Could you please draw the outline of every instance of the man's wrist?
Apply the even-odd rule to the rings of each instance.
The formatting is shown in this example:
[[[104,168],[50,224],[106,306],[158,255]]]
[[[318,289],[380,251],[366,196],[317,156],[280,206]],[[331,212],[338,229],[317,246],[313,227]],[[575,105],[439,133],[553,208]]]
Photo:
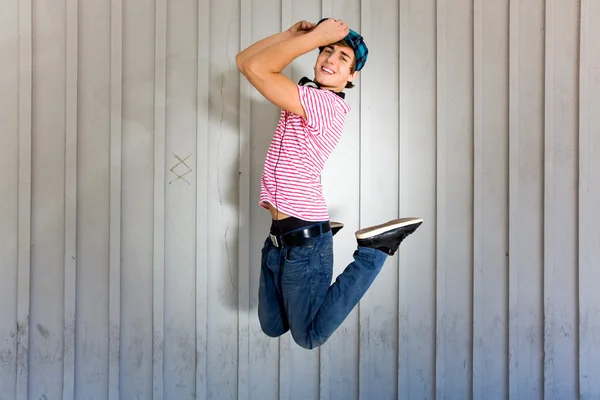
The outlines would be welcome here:
[[[296,36],[292,31],[288,29],[289,30],[282,31],[280,34],[281,41],[283,41],[291,39],[295,37]]]
[[[326,45],[329,44],[324,41],[322,35],[319,34],[319,32],[315,32],[314,30],[310,32],[306,34],[306,35],[310,37],[310,41],[312,45],[313,44],[315,49]]]

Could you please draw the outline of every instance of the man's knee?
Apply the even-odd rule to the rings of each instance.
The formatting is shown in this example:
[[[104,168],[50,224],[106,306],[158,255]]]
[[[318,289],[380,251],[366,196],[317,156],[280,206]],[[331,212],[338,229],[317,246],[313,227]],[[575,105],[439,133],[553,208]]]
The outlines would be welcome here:
[[[312,350],[319,346],[312,343],[311,341],[307,340],[298,340],[294,339],[295,343],[299,345],[301,347],[308,350]]]
[[[286,332],[282,329],[274,329],[271,327],[266,326],[261,328],[264,334],[272,338],[276,338],[279,337],[285,333]]]
[[[322,339],[310,334],[310,333],[295,334],[292,331],[292,337],[295,343],[301,347],[308,350],[312,350],[320,346],[325,343],[326,339]]]
[[[261,329],[264,334],[272,338],[276,338],[286,333],[288,329],[282,326],[281,323],[274,323],[271,321],[266,320],[266,321],[259,318]]]

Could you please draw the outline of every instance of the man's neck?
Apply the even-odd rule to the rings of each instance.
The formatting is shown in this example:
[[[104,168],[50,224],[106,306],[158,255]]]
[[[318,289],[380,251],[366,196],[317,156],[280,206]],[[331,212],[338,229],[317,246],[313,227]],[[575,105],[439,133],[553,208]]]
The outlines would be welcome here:
[[[343,99],[345,98],[345,94],[343,91],[344,88],[337,88],[325,86],[320,84],[316,79],[317,78],[313,78],[313,82],[317,83],[320,89],[324,90],[328,90],[333,92],[335,93]]]
[[[323,85],[317,81],[315,80],[317,79],[313,78],[313,81],[319,84],[320,87],[324,90],[329,90],[334,92],[339,93],[343,92],[344,88],[334,87]]]

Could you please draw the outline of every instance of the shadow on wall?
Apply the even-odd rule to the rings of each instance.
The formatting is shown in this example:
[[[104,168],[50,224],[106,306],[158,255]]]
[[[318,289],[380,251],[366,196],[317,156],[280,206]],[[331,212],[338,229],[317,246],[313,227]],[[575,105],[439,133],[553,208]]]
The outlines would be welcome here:
[[[239,237],[238,227],[250,231],[250,251],[249,270],[250,288],[257,287],[260,273],[260,251],[267,236],[271,220],[268,211],[258,207],[260,183],[264,159],[278,121],[280,109],[266,100],[251,86],[251,97],[240,98],[240,84],[245,84],[245,77],[239,73],[234,60],[225,64],[209,61],[209,88],[201,89],[198,95],[210,97],[199,98],[200,104],[207,105],[209,110],[202,110],[208,117],[208,153],[211,166],[218,165],[217,171],[209,170],[209,188],[217,187],[217,193],[208,192],[209,216],[220,213],[219,222],[226,225],[210,229],[224,235],[219,239],[213,237],[209,244],[211,252],[216,252],[224,260],[218,266],[227,265],[227,270],[212,267],[208,274],[220,274],[210,278],[210,283],[218,281],[218,288],[210,289],[220,295],[212,297],[234,312],[239,308],[238,290],[239,264],[238,259]],[[153,146],[155,127],[155,98],[164,99],[166,108],[183,107],[176,114],[192,115],[196,118],[197,104],[174,97],[168,86],[174,80],[181,89],[181,76],[173,72],[167,77],[166,92],[161,88],[155,89],[154,67],[127,72],[123,77],[123,136],[129,135],[128,142],[144,143],[146,147]],[[171,149],[168,144],[174,140],[167,139],[165,154],[167,164],[165,168],[167,191],[177,172],[193,185],[193,173],[185,167],[196,169],[196,149]],[[249,215],[239,215],[240,159],[250,159],[250,183]],[[175,65],[184,72],[196,71],[198,66],[207,60],[197,60],[191,55],[168,55],[167,64]],[[105,82],[96,87],[93,95],[94,107],[99,107],[109,113],[111,83]],[[250,103],[250,132],[241,132],[240,121],[240,106],[243,102]],[[190,135],[189,131],[176,131],[166,116],[166,134],[171,137],[178,134]],[[194,154],[183,163],[174,158],[172,153],[185,156],[190,153]],[[250,291],[251,309],[255,309],[257,293]],[[296,82],[298,66],[292,66],[291,75]],[[240,142],[244,136],[249,142]],[[172,168],[177,163],[178,169]],[[250,223],[250,227],[242,225]]]
[[[232,214],[240,217],[231,221],[237,228],[238,224],[242,232],[249,231],[250,261],[242,265],[249,265],[248,275],[250,282],[250,313],[254,316],[257,306],[257,291],[260,273],[261,250],[268,235],[271,219],[269,212],[258,205],[260,189],[260,184],[264,160],[279,119],[281,109],[271,103],[250,86],[250,97],[240,97],[240,85],[246,84],[246,79],[238,70],[235,64],[225,69],[220,65],[210,62],[211,76],[210,89],[212,100],[219,104],[204,101],[209,107],[209,121],[219,121],[221,133],[240,135],[236,140],[239,157],[235,162],[235,168],[228,169],[227,175],[223,174],[220,187],[223,201],[222,206],[232,208]],[[224,294],[227,290],[228,297],[220,296],[220,301],[226,301],[225,305],[232,310],[238,310],[238,280],[240,264],[236,258],[230,258],[230,288],[221,287],[219,293]],[[238,210],[240,183],[239,161],[243,159],[249,160],[251,177],[245,177],[249,180],[250,198],[248,202],[250,215],[239,215]],[[240,123],[240,105],[245,103],[250,105],[249,132],[243,132]],[[301,77],[311,72],[301,70],[297,65],[292,65],[290,75],[296,83]],[[239,235],[232,235],[225,239],[228,248],[237,252]],[[213,130],[208,135],[219,134]],[[243,142],[244,137],[249,142]],[[250,224],[249,228],[243,224]]]
[[[242,232],[250,232],[249,237],[241,240],[249,240],[250,258],[247,262],[238,263],[238,257],[231,257],[228,261],[230,281],[222,280],[223,286],[219,288],[219,302],[230,310],[235,311],[239,309],[238,286],[240,270],[240,265],[248,266],[249,288],[257,288],[260,274],[260,259],[261,249],[268,232],[271,221],[269,212],[259,207],[260,180],[266,153],[279,119],[280,109],[265,99],[251,86],[249,93],[240,95],[240,85],[246,85],[246,79],[238,70],[234,63],[226,66],[211,62],[210,100],[203,99],[207,105],[210,124],[209,135],[238,135],[230,141],[236,144],[236,159],[228,165],[225,172],[220,168],[218,183],[220,195],[221,207],[231,209],[228,214],[233,217],[228,221]],[[240,182],[244,179],[249,179],[249,193],[250,197],[247,201],[249,215],[239,215],[239,200]],[[228,235],[224,239],[228,251],[227,256],[238,253],[240,233]],[[245,127],[240,126],[240,108],[241,104],[249,104],[250,119]],[[258,292],[250,290],[250,314],[255,315]],[[249,160],[250,176],[241,177],[240,160]],[[227,139],[219,139],[217,148],[209,151],[228,151],[222,147],[227,145]],[[249,128],[251,132],[241,132]]]

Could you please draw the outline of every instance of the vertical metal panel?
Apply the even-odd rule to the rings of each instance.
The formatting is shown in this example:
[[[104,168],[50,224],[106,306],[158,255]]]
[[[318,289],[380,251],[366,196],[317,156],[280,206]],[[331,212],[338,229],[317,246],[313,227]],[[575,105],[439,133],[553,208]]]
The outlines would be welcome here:
[[[600,205],[600,173],[600,163],[593,153],[600,149],[600,137],[596,134],[600,129],[600,122],[594,116],[600,115],[600,99],[598,95],[600,88],[600,72],[597,67],[600,63],[600,50],[592,44],[599,31],[600,4],[587,0],[582,0],[581,10],[580,108],[579,157],[579,270],[580,344],[579,348],[580,394],[582,399],[592,399],[600,396],[600,335],[600,308],[595,283],[600,280],[600,273],[597,267],[597,261],[600,257],[600,234],[598,228],[600,220],[597,210]]]
[[[210,366],[208,370],[208,398],[236,398],[238,394],[237,386],[238,378],[237,362],[238,358],[238,280],[239,265],[238,244],[239,155],[240,151],[239,130],[239,75],[235,61],[240,39],[239,25],[240,5],[238,0],[227,1],[212,1],[210,5],[210,21],[223,21],[223,23],[210,24],[210,45],[209,150],[208,206],[211,211],[208,218],[210,234],[208,243],[210,248],[208,264],[211,268],[208,275],[208,362]]]
[[[417,216],[423,218],[424,223],[415,234],[409,237],[399,251],[399,289],[398,338],[399,342],[398,369],[398,399],[435,398],[435,345],[436,339],[435,324],[436,218],[436,3],[432,0],[402,0],[399,4],[399,158],[399,215],[404,216]]]
[[[578,370],[576,341],[578,337],[577,306],[577,185],[578,91],[579,1],[561,2],[547,0],[545,6],[546,17],[545,26],[545,72],[544,177],[544,332],[544,396],[552,398],[578,398]]]
[[[509,252],[509,363],[510,398],[543,399],[543,325],[542,276],[543,200],[542,171],[543,147],[543,0],[529,2],[510,1],[510,5],[509,82],[510,103],[509,124]]]
[[[474,2],[474,161],[473,169],[474,179],[474,240],[473,351],[473,398],[502,399],[507,398],[508,360],[505,356],[508,351],[508,284],[507,280],[508,228],[508,104],[509,83],[508,78],[508,45],[509,1],[498,1],[480,0]]]
[[[472,54],[473,48],[472,1],[464,1],[458,4],[452,1],[452,7],[446,2],[438,2],[438,69],[440,74],[438,84],[438,106],[441,110],[438,119],[439,156],[438,163],[439,172],[437,189],[439,193],[438,212],[439,223],[437,240],[441,242],[437,253],[438,271],[438,313],[437,344],[439,351],[436,361],[440,366],[437,372],[437,395],[453,398],[470,397],[472,386],[472,247],[472,212],[473,202],[472,193],[473,139],[473,87]]]
[[[517,238],[519,214],[518,210],[520,194],[518,167],[519,161],[519,124],[519,101],[520,97],[519,86],[519,60],[520,50],[518,43],[520,35],[520,8],[518,0],[509,0],[509,111],[508,118],[509,132],[508,136],[509,144],[508,169],[509,181],[509,217],[508,242],[509,246],[508,261],[508,268],[509,326],[508,345],[509,371],[508,388],[509,398],[520,398],[519,394],[523,392],[522,386],[519,382],[519,371],[521,370],[519,362],[519,334],[521,330],[518,321],[519,296],[517,296],[519,280],[518,255],[517,247],[519,243]]]
[[[19,1],[4,2],[3,11],[0,15],[0,37],[5,38],[0,50],[0,58],[3,72],[0,76],[0,119],[3,123],[0,139],[0,187],[0,250],[0,316],[0,393],[11,399],[16,398],[17,356],[17,323],[18,287],[19,185],[20,101],[14,101],[19,98],[21,66],[20,62],[19,23]]]
[[[155,1],[154,80],[154,179],[153,256],[153,400],[162,400],[164,395],[164,355],[165,333],[165,223],[166,171],[166,95],[167,33],[167,4],[166,0]]]
[[[33,4],[33,34],[32,145],[31,258],[31,271],[30,322],[32,329],[29,341],[29,397],[38,398],[48,397],[61,398],[62,392],[63,322],[64,246],[65,168],[65,39],[65,3],[58,7],[38,2]]]
[[[167,2],[167,35],[166,90],[167,94],[166,111],[166,138],[165,147],[166,173],[165,222],[164,343],[164,399],[191,397],[195,391],[195,351],[196,347],[195,328],[195,248],[196,222],[193,217],[196,206],[195,174],[197,106],[197,78],[198,1]]]
[[[110,171],[109,228],[110,234],[109,253],[109,329],[108,392],[109,399],[116,400],[120,399],[120,371],[121,315],[121,242],[122,154],[122,65],[123,9],[122,0],[111,0],[110,27],[110,158]]]
[[[209,208],[208,203],[209,183],[209,90],[210,86],[209,75],[210,60],[209,55],[210,46],[209,1],[200,1],[198,9],[198,47],[197,58],[198,62],[197,81],[197,92],[196,177],[196,266],[196,330],[195,334],[196,340],[195,356],[196,360],[196,399],[208,399],[209,386],[208,377],[208,307],[209,239],[210,229],[208,224]]]
[[[122,89],[121,181],[120,332],[119,344],[120,368],[119,396],[123,399],[133,399],[137,398],[152,399],[153,383],[153,252],[161,250],[159,242],[156,249],[153,242],[154,190],[153,184],[154,118],[154,47],[155,3],[149,0],[123,1],[122,16],[123,20],[122,43]]]
[[[473,341],[472,358],[473,368],[472,375],[473,381],[472,398],[480,398],[483,392],[484,379],[482,356],[484,335],[482,331],[483,302],[484,300],[482,282],[483,284],[483,234],[482,230],[483,220],[482,199],[484,182],[482,178],[483,172],[483,137],[482,130],[484,101],[482,97],[484,60],[483,47],[484,34],[483,25],[483,0],[474,0],[473,5],[473,64],[474,108],[473,117],[474,131],[473,144],[474,148],[473,179],[473,287]]]
[[[250,85],[244,77],[240,75],[240,85],[247,85],[250,104],[250,139],[251,143],[250,152],[250,221],[251,233],[249,238],[250,252],[249,274],[250,278],[250,313],[249,317],[250,363],[249,379],[251,389],[249,398],[259,400],[280,399],[280,390],[285,390],[285,384],[280,379],[280,365],[279,352],[281,340],[268,337],[261,330],[257,315],[259,282],[261,263],[261,251],[268,233],[270,218],[269,212],[258,206],[260,186],[263,169],[264,158],[273,134],[279,114],[279,110],[271,104],[267,103],[259,92]],[[282,4],[281,0],[253,0],[251,10],[251,33],[248,39],[248,43],[253,43],[282,30],[281,10]],[[273,18],[262,18],[266,10],[272,10]],[[244,48],[240,42],[240,48]]]
[[[29,342],[30,332],[29,316],[30,310],[31,232],[32,174],[32,40],[33,36],[32,17],[32,0],[20,0],[18,11],[19,50],[18,65],[19,70],[18,81],[18,186],[17,191],[18,195],[17,274],[17,292],[16,367],[16,400],[25,400],[28,396],[29,366]]]
[[[580,399],[585,400],[600,398],[600,304],[597,284],[600,280],[600,270],[597,265],[600,258],[600,212],[600,158],[597,154],[600,150],[600,118],[600,49],[594,42],[600,35],[600,3],[592,0],[581,0],[581,31],[579,118],[579,221],[578,241],[579,247],[578,257],[579,263],[579,377]]]
[[[251,109],[250,90],[251,86],[248,81],[240,77],[240,89],[239,93],[240,105],[239,133],[240,137],[239,154],[239,184],[238,213],[239,217],[238,228],[239,242],[238,255],[238,318],[239,322],[238,333],[238,400],[246,400],[251,397],[250,364],[250,269],[251,260],[250,256],[251,210],[254,205],[251,199],[250,183],[251,177]],[[239,47],[241,51],[251,45],[252,24],[251,19],[251,10],[252,4],[250,0],[240,0],[240,28]]]
[[[554,379],[558,378],[554,371],[554,337],[556,313],[553,309],[553,276],[549,275],[555,273],[556,260],[553,253],[555,222],[550,220],[555,209],[553,195],[555,191],[554,172],[554,162],[555,156],[553,151],[555,130],[554,116],[555,76],[554,68],[555,60],[555,0],[545,0],[545,58],[544,63],[545,81],[544,92],[545,96],[544,123],[544,212],[544,235],[543,239],[544,253],[543,282],[544,310],[544,335],[543,339],[544,355],[544,398],[555,395],[554,388]],[[570,334],[571,329],[565,333]]]
[[[398,6],[397,2],[371,0],[363,3],[361,29],[370,44],[369,66],[364,69],[361,85],[364,95],[361,99],[361,108],[369,117],[361,127],[361,169],[360,228],[383,223],[398,216],[398,160],[398,80]],[[361,301],[360,308],[360,359],[360,399],[391,399],[397,397],[398,338],[397,334],[398,298],[398,274],[399,256],[388,257],[379,274]]]
[[[437,0],[436,5],[436,105],[436,210],[436,342],[436,370],[435,375],[436,397],[443,397],[447,390],[446,368],[447,348],[442,341],[445,336],[445,320],[447,312],[445,299],[447,295],[446,284],[447,275],[446,258],[447,245],[442,234],[447,228],[447,214],[440,211],[447,207],[448,197],[446,192],[442,189],[441,184],[447,180],[446,170],[447,158],[447,136],[444,131],[447,121],[447,109],[446,105],[447,89],[447,71],[446,67],[447,49],[445,38],[447,27],[447,0]]]
[[[365,200],[368,187],[364,182],[369,180],[367,170],[364,166],[369,164],[368,160],[364,162],[367,157],[370,143],[368,133],[371,122],[370,113],[371,107],[369,107],[373,92],[370,83],[376,74],[369,71],[365,76],[365,71],[361,73],[362,77],[360,81],[360,123],[359,140],[360,152],[359,156],[360,164],[359,188],[360,186],[359,201],[359,228],[373,222],[368,219],[368,207]],[[359,391],[359,400],[369,399],[371,395],[372,384],[370,381],[370,373],[369,369],[370,363],[369,333],[370,321],[369,304],[368,297],[365,295],[358,305],[359,317],[359,369],[358,373]],[[361,34],[366,38],[372,38],[371,21],[371,0],[360,0],[360,24]],[[373,57],[370,57],[371,64]],[[372,47],[369,52],[373,52]]]
[[[79,76],[78,120],[77,221],[77,293],[75,359],[76,382],[85,382],[85,385],[75,383],[76,398],[97,399],[107,399],[108,392],[109,318],[110,206],[110,64],[110,3],[100,0],[79,3]]]
[[[63,365],[63,400],[75,400],[75,324],[77,300],[76,278],[77,254],[77,153],[78,117],[78,0],[67,0],[66,13],[66,72],[65,149],[65,158],[64,173],[65,177],[64,242],[64,294]]]

